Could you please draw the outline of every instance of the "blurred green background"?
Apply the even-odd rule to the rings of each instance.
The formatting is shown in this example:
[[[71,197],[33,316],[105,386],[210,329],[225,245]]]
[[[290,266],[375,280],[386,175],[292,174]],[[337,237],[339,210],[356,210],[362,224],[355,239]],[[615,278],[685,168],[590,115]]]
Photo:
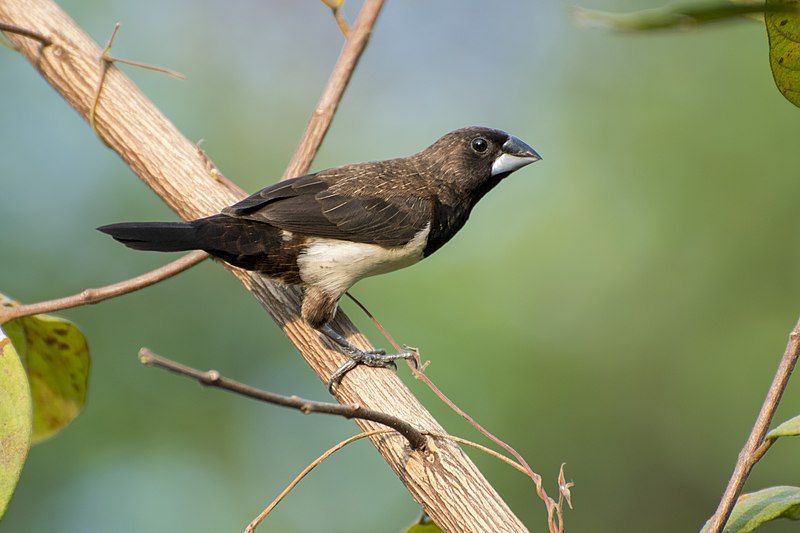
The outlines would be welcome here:
[[[574,27],[567,4],[556,0],[493,2],[454,0],[433,3],[389,1],[313,169],[410,154],[457,126],[479,124],[502,128],[531,143],[545,160],[512,176],[481,203],[464,231],[438,254],[411,269],[361,282],[354,290],[400,341],[422,347],[432,378],[466,410],[521,451],[554,493],[558,466],[566,461],[576,508],[566,516],[573,531],[693,531],[712,513],[762,399],[800,307],[799,294],[800,111],[783,99],[770,78],[764,25],[752,22],[688,32],[624,36]],[[297,413],[244,400],[141,365],[135,359],[139,346],[275,391],[326,399],[324,388],[255,301],[218,265],[207,263],[163,284],[101,305],[62,313],[82,326],[94,350],[90,397],[84,413],[57,438],[33,448],[1,532],[239,531],[293,476],[324,449],[355,432],[352,422]],[[226,175],[251,192],[276,180],[288,160],[340,49],[342,36],[321,2],[145,0],[139,2],[62,0],[61,5],[98,41],[105,42],[116,20],[124,23],[113,54],[179,69],[189,77],[186,82],[122,67],[190,139],[205,139],[204,147]],[[13,51],[0,50],[1,291],[29,303],[120,280],[159,266],[175,256],[131,252],[93,229],[115,221],[176,218]],[[350,447],[307,478],[264,524],[267,531],[394,532],[417,517],[418,508],[372,447],[363,442]],[[514,510],[533,530],[544,530],[544,510],[527,479],[492,458],[471,454]],[[756,469],[747,488],[800,483],[797,442],[779,443]],[[476,438],[473,430],[422,389],[419,396],[453,434]],[[585,0],[586,8],[628,10],[659,6],[657,1]],[[781,420],[800,413],[800,395],[794,382],[776,418]],[[386,344],[350,302],[343,305],[379,346]],[[768,525],[766,531],[788,531],[794,523]],[[351,21],[360,3],[352,1],[344,9]],[[404,367],[401,376],[419,391]]]

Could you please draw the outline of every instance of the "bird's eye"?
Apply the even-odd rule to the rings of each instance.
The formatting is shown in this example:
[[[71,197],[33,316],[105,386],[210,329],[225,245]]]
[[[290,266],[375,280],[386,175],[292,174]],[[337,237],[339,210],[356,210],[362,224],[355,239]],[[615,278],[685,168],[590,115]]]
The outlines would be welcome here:
[[[477,137],[471,141],[471,146],[473,150],[479,153],[485,152],[488,147],[488,142],[485,138],[481,137]]]

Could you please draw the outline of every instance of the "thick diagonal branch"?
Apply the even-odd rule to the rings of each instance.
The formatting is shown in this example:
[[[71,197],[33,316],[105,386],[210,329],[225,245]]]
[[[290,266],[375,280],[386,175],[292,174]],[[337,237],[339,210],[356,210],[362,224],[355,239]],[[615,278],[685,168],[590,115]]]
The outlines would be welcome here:
[[[185,220],[212,214],[243,197],[245,192],[234,185],[214,178],[194,144],[183,136],[120,70],[113,66],[108,69],[102,97],[96,113],[96,129],[111,148],[117,152],[136,174]],[[524,527],[474,465],[458,446],[443,442],[425,453],[412,450],[400,435],[371,440],[414,497],[437,524],[447,531],[525,531]],[[49,83],[86,119],[91,108],[95,88],[101,72],[101,49],[51,0],[3,0],[0,4],[0,21],[35,31],[53,40],[50,46],[42,47],[38,42],[12,35],[8,36]],[[325,341],[299,318],[300,291],[276,284],[256,274],[230,268],[272,316],[320,378],[324,380],[345,360],[345,356]],[[393,414],[423,431],[440,434],[446,433],[391,370],[356,368],[337,391],[338,401]],[[354,46],[365,43],[381,5],[380,0],[366,0],[342,53],[346,58]],[[365,350],[371,347],[341,312],[336,327]],[[358,419],[357,424],[367,431],[379,425]]]

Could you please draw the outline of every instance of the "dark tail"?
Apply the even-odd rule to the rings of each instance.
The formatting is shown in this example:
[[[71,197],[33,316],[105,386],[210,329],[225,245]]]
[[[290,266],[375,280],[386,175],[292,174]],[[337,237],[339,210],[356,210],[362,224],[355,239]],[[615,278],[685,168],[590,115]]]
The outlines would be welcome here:
[[[134,222],[132,223],[121,223],[108,225],[96,228],[102,232],[110,235],[116,240],[133,249],[168,252],[191,250],[202,248],[198,240],[196,224],[184,222]]]

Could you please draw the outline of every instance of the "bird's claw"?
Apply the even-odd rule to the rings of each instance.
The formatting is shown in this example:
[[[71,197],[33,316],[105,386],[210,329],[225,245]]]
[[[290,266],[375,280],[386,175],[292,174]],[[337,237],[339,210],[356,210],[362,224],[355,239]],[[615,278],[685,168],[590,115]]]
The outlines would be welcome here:
[[[380,349],[365,351],[353,349],[351,350],[345,350],[349,359],[333,373],[328,382],[328,389],[332,394],[334,389],[348,372],[360,364],[371,367],[378,368],[392,368],[397,369],[396,362],[399,358],[414,361],[416,367],[416,358],[412,351],[405,351],[395,354],[386,354],[385,350]]]

